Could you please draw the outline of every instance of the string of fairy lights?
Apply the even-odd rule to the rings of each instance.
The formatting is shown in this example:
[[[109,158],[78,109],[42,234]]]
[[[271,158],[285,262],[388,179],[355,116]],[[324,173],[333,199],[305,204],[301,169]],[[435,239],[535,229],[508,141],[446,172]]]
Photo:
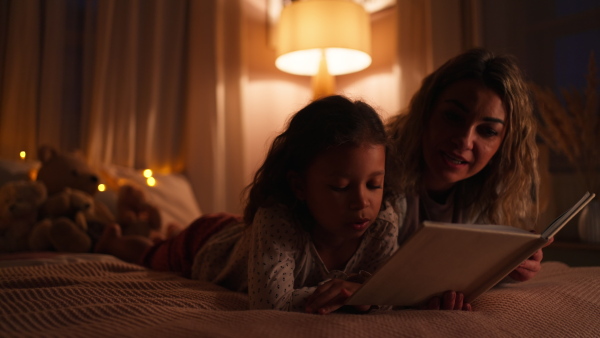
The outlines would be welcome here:
[[[146,184],[151,187],[155,186],[157,182],[153,175],[153,171],[150,169],[146,169],[142,171],[142,174],[146,180]],[[26,160],[27,155],[26,151],[20,151],[19,156],[22,161]],[[106,185],[102,183],[101,182],[98,186],[98,191],[102,192],[106,190]],[[30,174],[34,175],[36,174],[32,173]]]

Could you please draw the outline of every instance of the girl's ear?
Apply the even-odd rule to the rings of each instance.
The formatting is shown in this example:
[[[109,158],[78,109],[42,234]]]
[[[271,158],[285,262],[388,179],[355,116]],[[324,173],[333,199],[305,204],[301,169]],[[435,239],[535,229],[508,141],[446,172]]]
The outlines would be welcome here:
[[[294,171],[289,171],[287,175],[287,179],[291,189],[297,199],[302,201],[305,200],[305,196],[304,181],[301,175],[298,173]]]

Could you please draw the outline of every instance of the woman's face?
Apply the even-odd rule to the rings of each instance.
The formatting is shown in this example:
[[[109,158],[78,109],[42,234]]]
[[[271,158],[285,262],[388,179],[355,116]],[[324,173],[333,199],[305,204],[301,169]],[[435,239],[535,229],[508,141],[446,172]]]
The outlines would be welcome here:
[[[506,132],[506,112],[500,97],[493,91],[477,80],[464,80],[452,84],[444,90],[433,107],[432,114],[423,136],[423,154],[426,165],[424,179],[426,190],[442,192],[452,188],[457,182],[472,177],[484,168],[500,148]]]

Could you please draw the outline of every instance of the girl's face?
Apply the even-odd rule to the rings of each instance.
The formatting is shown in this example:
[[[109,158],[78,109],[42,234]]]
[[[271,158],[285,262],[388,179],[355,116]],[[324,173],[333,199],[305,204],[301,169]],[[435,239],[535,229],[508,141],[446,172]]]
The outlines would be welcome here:
[[[441,192],[450,189],[455,183],[473,176],[479,172],[485,167],[500,148],[506,132],[506,112],[500,97],[493,91],[477,80],[463,80],[451,85],[444,90],[435,104],[428,124],[423,137],[423,154],[426,166],[424,177],[424,182],[427,190]]]
[[[340,243],[346,240],[360,238],[377,217],[382,202],[385,167],[385,146],[367,144],[360,146],[345,145],[329,149],[320,154],[308,168],[304,176],[292,179],[292,186],[298,198],[305,201],[312,215],[318,224],[311,233],[315,241],[327,241],[332,244]]]

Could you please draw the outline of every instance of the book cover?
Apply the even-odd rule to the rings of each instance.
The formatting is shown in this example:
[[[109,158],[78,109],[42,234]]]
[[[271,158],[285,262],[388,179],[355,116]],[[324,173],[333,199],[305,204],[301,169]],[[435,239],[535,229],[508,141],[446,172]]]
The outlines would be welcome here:
[[[422,227],[417,231],[392,255],[390,259],[365,282],[360,289],[351,296],[346,303],[350,305],[381,305],[416,306],[448,290],[458,291],[464,293],[466,302],[470,302],[499,282],[546,243],[594,198],[595,194],[586,193],[577,203],[551,223],[541,235],[505,225],[458,224],[425,221]]]

